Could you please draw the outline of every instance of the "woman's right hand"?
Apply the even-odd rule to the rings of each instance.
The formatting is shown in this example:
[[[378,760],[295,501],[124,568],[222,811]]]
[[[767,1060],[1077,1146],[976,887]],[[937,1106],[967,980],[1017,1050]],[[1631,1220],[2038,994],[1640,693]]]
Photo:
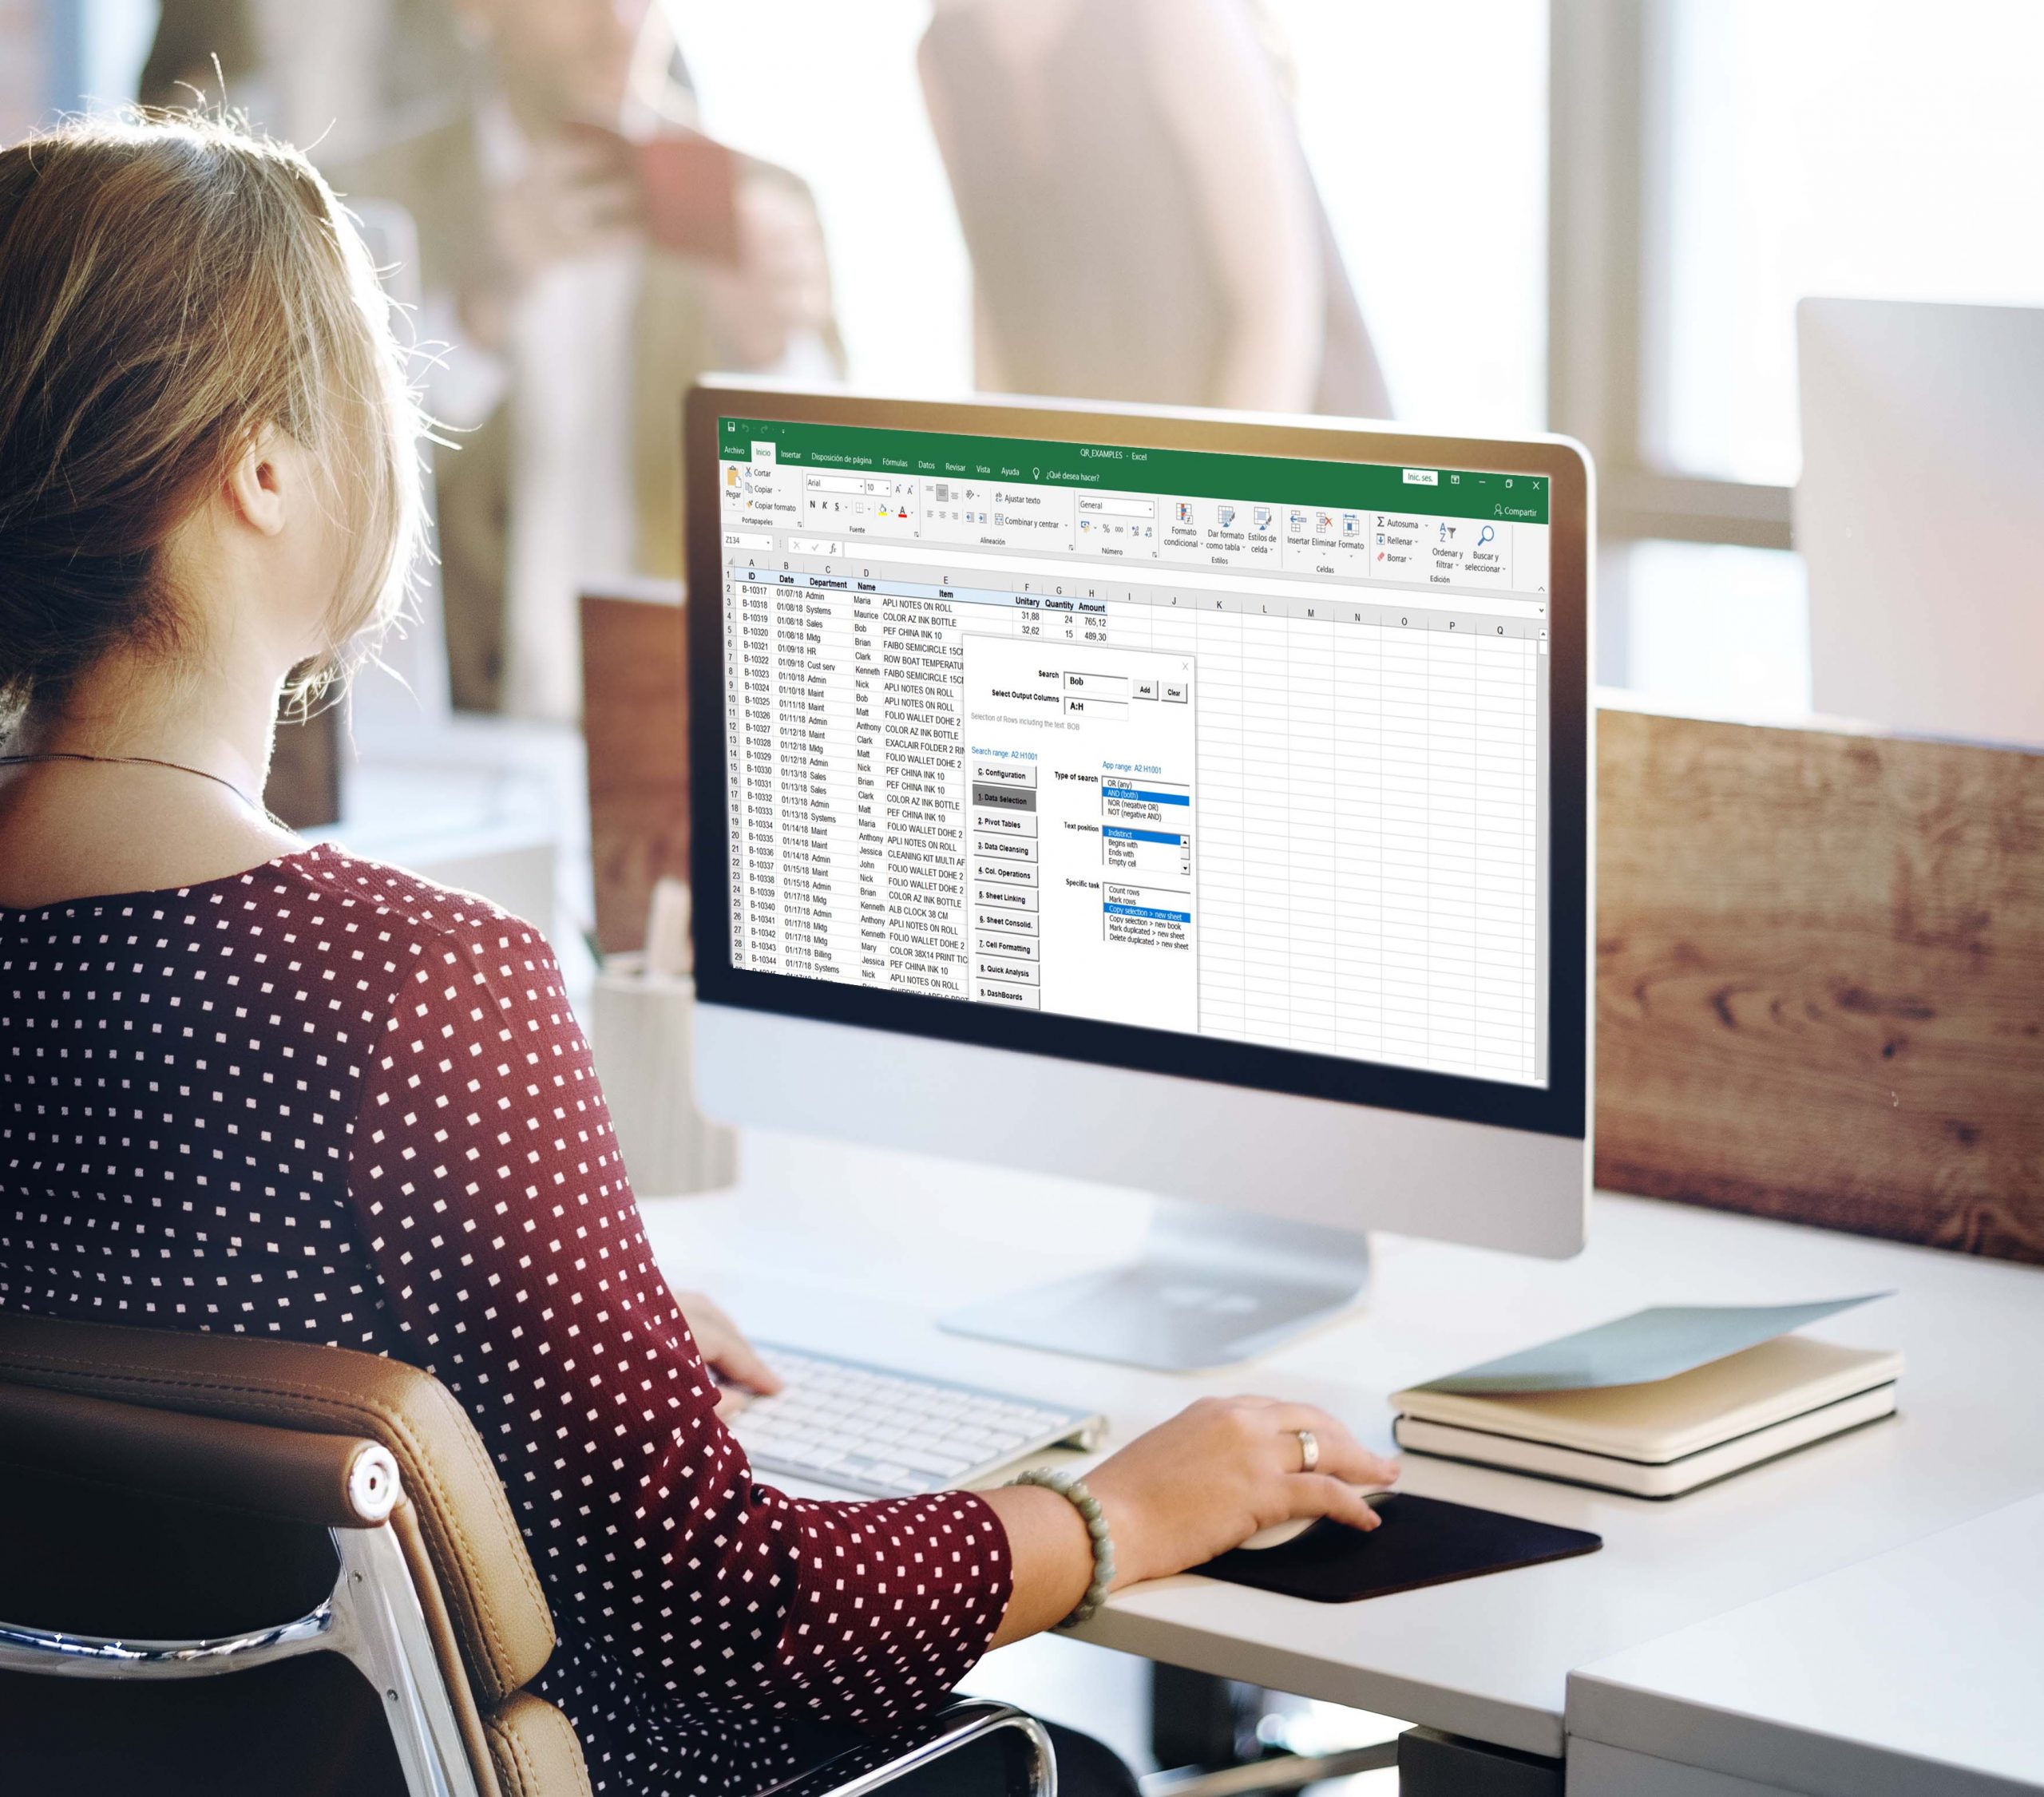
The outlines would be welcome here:
[[[1262,1397],[1202,1398],[1170,1420],[1135,1439],[1088,1473],[1085,1482],[1106,1514],[1115,1551],[1116,1587],[1175,1573],[1231,1550],[1263,1529],[1290,1519],[1329,1517],[1363,1530],[1374,1529],[1380,1519],[1357,1489],[1381,1489],[1397,1478],[1398,1463],[1365,1451],[1337,1419],[1316,1407]],[[1317,1470],[1307,1473],[1301,1431],[1310,1431],[1319,1447]]]

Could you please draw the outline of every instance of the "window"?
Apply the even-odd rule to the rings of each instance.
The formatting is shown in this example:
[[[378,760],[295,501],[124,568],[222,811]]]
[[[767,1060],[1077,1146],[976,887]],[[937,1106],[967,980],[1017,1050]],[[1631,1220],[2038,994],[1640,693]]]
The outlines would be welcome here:
[[[2034,75],[2044,61],[2044,9],[2030,0],[1962,0],[1935,10],[1867,0],[1678,0],[1667,15],[1665,299],[1646,384],[1646,445],[1656,465],[1734,481],[1789,485],[1799,473],[1792,313],[1804,295],[1832,295],[2025,304],[2044,303],[2044,233],[2034,229],[2036,175],[2044,147]]]
[[[1955,0],[1930,14],[1903,0],[1573,0],[1551,15],[1550,385],[1552,426],[1587,442],[1598,460],[1602,558],[1599,677],[1712,709],[1773,713],[1808,710],[1808,619],[1800,561],[1790,553],[1790,490],[1800,468],[1793,338],[1795,302],[1812,295],[2044,304],[2044,243],[2026,225],[2044,136],[2030,73],[2044,53],[2044,11],[2028,0]],[[1687,545],[1743,545],[1737,556]]]
[[[46,101],[50,113],[113,107],[131,101],[157,24],[158,0],[67,0],[61,5],[46,2],[42,10],[42,38],[45,49]]]
[[[854,381],[877,392],[958,394],[972,389],[971,271],[945,174],[928,123],[915,55],[930,9],[918,0],[750,0],[736,6],[669,7],[695,83],[704,129],[740,149],[782,164],[810,183],[826,230],[837,311]]]
[[[1289,70],[1301,138],[1381,360],[1396,414],[1431,429],[1535,432],[1546,427],[1546,342],[1547,6],[1530,0],[1266,0],[1262,6]]]
[[[1589,441],[1600,461],[1605,524],[1615,534],[1788,546],[1788,487],[1797,472],[1792,309],[1806,294],[2044,303],[2044,241],[2025,228],[2044,131],[2025,73],[2044,52],[2044,11],[2024,0],[1952,0],[1927,30],[1921,10],[1899,0],[1582,0],[1554,16],[1551,389],[1554,423]]]
[[[1269,0],[1258,9],[1290,85],[1303,145],[1400,413],[1441,429],[1538,430],[1545,416],[1546,7],[1523,0],[1468,0],[1418,9],[1390,0]],[[927,0],[751,0],[746,6],[672,8],[707,129],[741,148],[784,164],[812,184],[825,223],[852,378],[877,392],[961,393],[972,387],[970,267],[916,75],[915,49],[930,16]]]

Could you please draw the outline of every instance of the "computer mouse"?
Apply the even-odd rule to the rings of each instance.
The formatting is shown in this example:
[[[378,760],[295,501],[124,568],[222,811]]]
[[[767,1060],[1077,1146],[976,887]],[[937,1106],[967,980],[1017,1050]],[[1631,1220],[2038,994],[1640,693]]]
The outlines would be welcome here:
[[[1296,1539],[1321,1518],[1305,1518],[1289,1519],[1259,1531],[1241,1544],[1241,1550],[1259,1551],[1283,1546]],[[1365,1494],[1367,1501],[1374,1504],[1377,1499],[1391,1494],[1388,1490],[1377,1490]]]
[[[1282,1546],[1295,1539],[1311,1526],[1318,1518],[1302,1518],[1289,1519],[1258,1531],[1241,1544],[1241,1550],[1262,1550]]]

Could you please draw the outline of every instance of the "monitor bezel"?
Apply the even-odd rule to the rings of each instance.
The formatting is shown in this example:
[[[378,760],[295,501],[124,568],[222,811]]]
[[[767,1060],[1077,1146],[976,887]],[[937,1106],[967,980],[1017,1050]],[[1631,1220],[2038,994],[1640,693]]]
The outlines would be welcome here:
[[[683,407],[691,870],[696,993],[700,1002],[1044,1055],[1070,1060],[1570,1138],[1587,1138],[1588,1052],[1590,470],[1583,451],[1567,439],[1429,435],[1362,421],[1307,420],[978,396],[968,402],[912,399],[709,379],[691,389]],[[794,424],[857,426],[1524,474],[1549,481],[1550,712],[1548,1084],[1542,1087],[1042,1012],[1019,1013],[964,1001],[735,968],[731,964],[718,421],[723,414]]]

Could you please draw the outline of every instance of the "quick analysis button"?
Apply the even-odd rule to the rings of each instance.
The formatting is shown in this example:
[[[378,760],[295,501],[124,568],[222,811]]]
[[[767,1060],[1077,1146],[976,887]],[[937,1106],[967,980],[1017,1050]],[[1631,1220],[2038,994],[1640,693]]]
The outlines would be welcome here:
[[[1032,964],[1014,960],[994,958],[981,956],[975,957],[975,975],[979,980],[1000,981],[1015,985],[1029,985],[1037,983],[1037,970]]]

